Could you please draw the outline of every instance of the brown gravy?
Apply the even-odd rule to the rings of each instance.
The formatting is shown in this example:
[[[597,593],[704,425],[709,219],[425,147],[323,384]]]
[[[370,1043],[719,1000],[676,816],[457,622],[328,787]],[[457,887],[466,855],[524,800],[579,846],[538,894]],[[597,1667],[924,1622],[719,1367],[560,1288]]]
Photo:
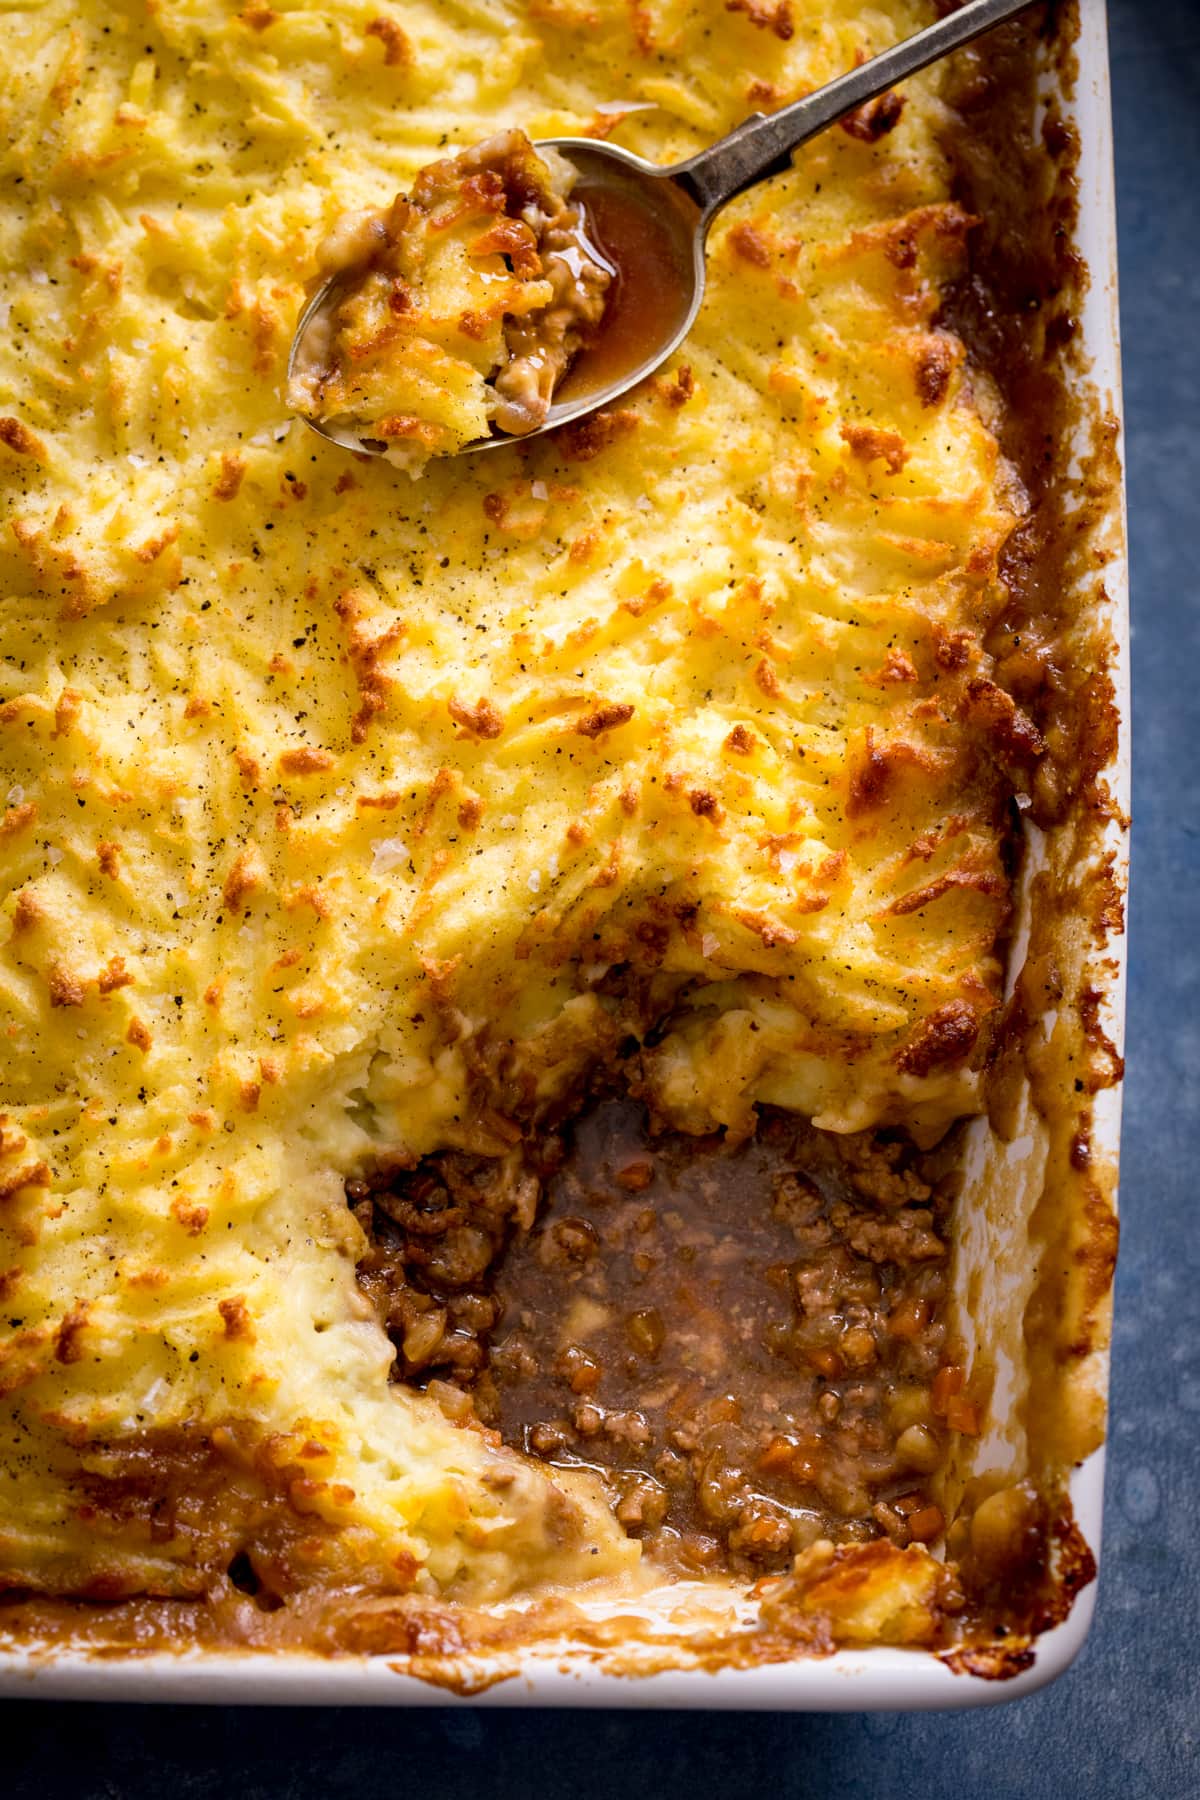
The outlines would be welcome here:
[[[694,286],[692,265],[669,214],[674,203],[668,190],[663,193],[661,207],[649,206],[633,185],[615,181],[581,183],[572,195],[584,205],[588,239],[615,273],[602,320],[555,391],[555,403],[572,403],[616,384],[653,354],[685,319]]]

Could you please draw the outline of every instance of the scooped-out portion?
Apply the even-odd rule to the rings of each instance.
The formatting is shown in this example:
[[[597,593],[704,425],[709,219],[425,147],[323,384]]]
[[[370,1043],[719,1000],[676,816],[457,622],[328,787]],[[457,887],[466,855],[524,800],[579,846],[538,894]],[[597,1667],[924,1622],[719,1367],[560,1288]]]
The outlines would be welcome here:
[[[619,1523],[659,1565],[691,1577],[726,1570],[746,1580],[789,1568],[795,1555],[822,1539],[845,1545],[883,1539],[903,1548],[940,1537],[946,1520],[931,1491],[951,1433],[976,1434],[980,1417],[943,1315],[952,1206],[961,1168],[956,1134],[924,1154],[902,1133],[824,1133],[788,1113],[767,1109],[751,1140],[654,1131],[637,1103],[610,1098],[588,1106],[565,1133],[540,1133],[517,1158],[494,1160],[451,1153],[349,1184],[348,1196],[368,1241],[357,1277],[398,1351],[391,1378],[427,1392],[451,1419],[492,1429],[514,1450],[598,1476]]]
[[[523,131],[509,130],[420,171],[409,194],[399,194],[389,207],[347,213],[318,249],[318,283],[333,288],[302,334],[288,379],[287,404],[314,422],[359,433],[370,448],[383,447],[388,460],[417,476],[430,457],[452,454],[493,431],[519,437],[544,424],[557,386],[603,315],[613,272],[587,237],[584,210],[571,196],[577,171],[555,151],[538,152]]]

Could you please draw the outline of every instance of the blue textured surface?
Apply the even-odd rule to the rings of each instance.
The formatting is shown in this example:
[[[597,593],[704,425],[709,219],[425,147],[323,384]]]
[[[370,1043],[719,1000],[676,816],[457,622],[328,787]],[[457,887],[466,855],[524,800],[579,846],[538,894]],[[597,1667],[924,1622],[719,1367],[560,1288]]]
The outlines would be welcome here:
[[[461,1708],[412,1715],[319,1710],[297,1714],[10,1703],[0,1717],[0,1789],[16,1800],[69,1794],[83,1800],[194,1800],[425,1795],[442,1800],[483,1793],[498,1800],[541,1794],[599,1800],[634,1794],[799,1797],[974,1800],[983,1795],[1035,1800],[1192,1800],[1200,1794],[1200,1450],[1200,1246],[1190,1154],[1198,1128],[1200,1073],[1200,805],[1185,746],[1200,730],[1200,577],[1194,540],[1200,506],[1200,0],[1109,0],[1116,113],[1134,617],[1135,771],[1134,891],[1121,1247],[1105,1550],[1096,1626],[1078,1664],[1052,1688],[1018,1704],[966,1715],[785,1716],[503,1713]]]

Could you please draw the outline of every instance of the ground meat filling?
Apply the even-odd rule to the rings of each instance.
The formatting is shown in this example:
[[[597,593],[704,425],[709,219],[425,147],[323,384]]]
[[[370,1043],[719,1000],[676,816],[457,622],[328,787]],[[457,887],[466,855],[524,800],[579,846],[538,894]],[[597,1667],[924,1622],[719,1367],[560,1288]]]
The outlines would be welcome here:
[[[542,276],[552,284],[553,298],[546,307],[523,318],[509,318],[504,327],[509,361],[495,373],[492,384],[498,401],[492,421],[498,431],[523,436],[546,421],[557,385],[602,322],[613,273],[589,238],[583,205],[560,192],[551,192],[520,215],[536,234],[542,265]]]
[[[944,1522],[927,1485],[944,1458],[945,1420],[934,1404],[950,1366],[939,1314],[947,1273],[948,1156],[920,1157],[907,1139],[877,1133],[837,1137],[783,1114],[765,1115],[755,1139],[736,1147],[674,1134],[651,1137],[637,1105],[606,1100],[577,1121],[569,1143],[548,1137],[534,1156],[501,1164],[452,1154],[427,1160],[418,1170],[352,1185],[350,1199],[371,1243],[358,1271],[398,1349],[394,1377],[428,1389],[457,1417],[473,1413],[512,1444],[556,1463],[589,1465],[605,1477],[618,1519],[676,1569],[754,1574],[787,1566],[795,1552],[822,1536],[848,1542],[886,1535],[900,1545],[937,1538]]]

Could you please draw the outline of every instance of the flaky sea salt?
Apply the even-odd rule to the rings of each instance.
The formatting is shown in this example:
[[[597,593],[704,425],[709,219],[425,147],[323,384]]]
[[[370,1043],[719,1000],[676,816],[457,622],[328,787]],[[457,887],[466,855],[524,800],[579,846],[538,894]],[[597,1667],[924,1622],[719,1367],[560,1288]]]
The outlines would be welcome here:
[[[397,836],[373,841],[372,846],[372,868],[376,874],[385,874],[408,861],[410,853],[406,842]]]

